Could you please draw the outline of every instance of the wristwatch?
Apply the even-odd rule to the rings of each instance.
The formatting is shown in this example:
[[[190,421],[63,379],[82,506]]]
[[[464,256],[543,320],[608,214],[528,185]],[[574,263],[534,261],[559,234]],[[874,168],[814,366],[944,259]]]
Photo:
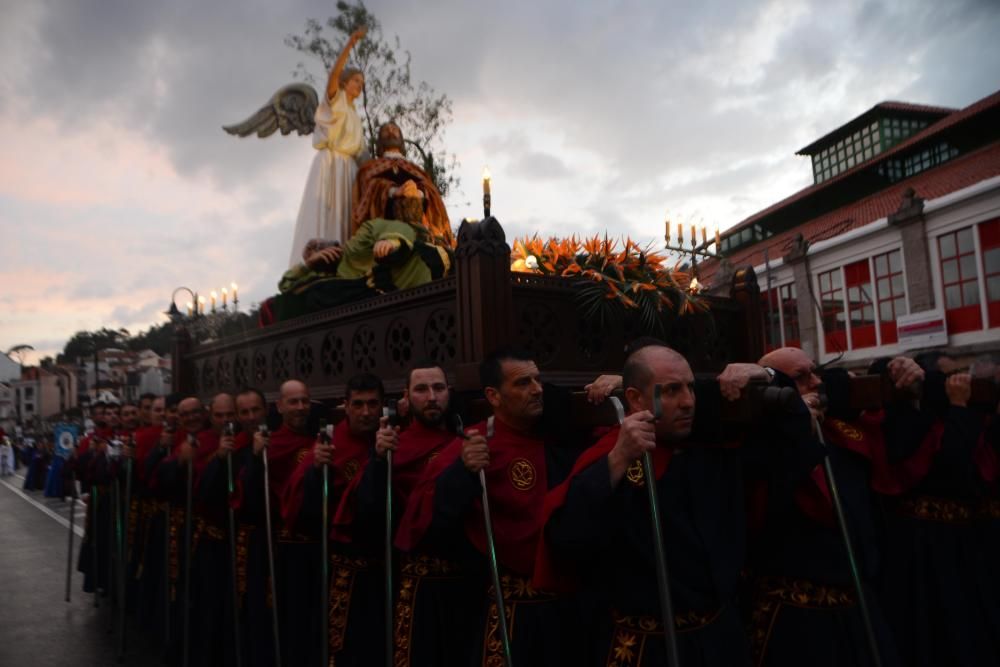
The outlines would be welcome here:
[[[769,378],[768,382],[773,384],[776,375],[776,371],[770,367],[764,367],[763,370],[768,374]]]

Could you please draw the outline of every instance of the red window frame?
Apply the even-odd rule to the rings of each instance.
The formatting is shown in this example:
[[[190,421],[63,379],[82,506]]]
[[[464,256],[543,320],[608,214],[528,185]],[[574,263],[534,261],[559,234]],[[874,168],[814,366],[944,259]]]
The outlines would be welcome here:
[[[827,353],[838,353],[847,350],[847,332],[846,316],[844,305],[844,292],[841,267],[818,274],[820,301],[822,309],[822,325],[824,336],[824,348]]]
[[[795,285],[794,283],[789,283],[778,287],[779,301],[781,305],[784,324],[783,333],[785,346],[794,347],[801,347],[799,323]]]
[[[982,257],[982,271],[986,290],[988,322],[990,328],[1000,327],[1000,260],[1000,218],[991,221],[980,223],[978,227]]]
[[[873,347],[877,345],[875,310],[869,264],[867,258],[844,266],[844,273],[845,293],[847,297],[848,314],[847,321],[850,327],[851,335],[851,349]]]
[[[948,329],[950,334],[981,330],[983,326],[981,312],[978,277],[978,265],[973,238],[973,226],[937,236],[944,304]],[[955,279],[949,279],[948,272],[953,266]],[[962,240],[967,240],[966,249],[962,248]],[[966,266],[966,270],[962,269],[963,262]]]
[[[903,272],[901,250],[898,249],[872,257],[875,277],[877,309],[881,338],[881,344],[885,345],[898,342],[898,337],[896,319],[902,315],[907,314],[905,287]],[[898,270],[893,268],[895,258]]]

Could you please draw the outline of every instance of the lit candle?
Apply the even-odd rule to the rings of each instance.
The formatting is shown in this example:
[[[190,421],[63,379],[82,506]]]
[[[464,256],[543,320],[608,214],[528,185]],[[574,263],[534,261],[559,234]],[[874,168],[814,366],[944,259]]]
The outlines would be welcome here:
[[[703,226],[701,229],[702,243],[707,246],[707,227]]]
[[[694,224],[693,223],[690,227],[691,236],[690,237],[692,246],[696,245],[696,228]]]
[[[187,314],[189,317],[193,315],[194,306],[193,302],[189,301],[186,305],[187,305]]]
[[[205,306],[206,300],[204,296],[199,296],[197,302],[198,300],[198,313],[203,315]]]
[[[715,237],[716,253],[721,249],[721,236],[720,231],[718,227],[716,227],[715,232]]]
[[[665,239],[668,244],[670,243],[670,223],[668,219],[665,223]]]
[[[210,294],[211,300],[211,308],[213,312],[216,308],[217,296],[217,292],[213,290]]]
[[[228,293],[228,289],[224,286],[221,290],[222,298],[222,304],[223,308],[226,308],[227,304]]]
[[[485,166],[482,173],[483,191],[483,195],[491,195],[491,175],[489,169]]]
[[[231,286],[234,304],[238,299],[238,287],[236,283],[232,281]]]

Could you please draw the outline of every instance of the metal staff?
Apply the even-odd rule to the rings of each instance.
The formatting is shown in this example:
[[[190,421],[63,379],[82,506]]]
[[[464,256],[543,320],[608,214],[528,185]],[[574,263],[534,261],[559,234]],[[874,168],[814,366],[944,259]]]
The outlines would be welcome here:
[[[118,658],[120,662],[124,660],[125,644],[125,616],[127,604],[127,594],[126,573],[128,565],[128,528],[130,515],[131,491],[134,449],[135,444],[134,435],[129,434],[129,445],[132,451],[125,461],[125,485],[124,508],[124,518],[119,535],[120,544],[119,567],[119,587],[120,605]]]
[[[92,483],[91,500],[91,526],[92,565],[91,570],[94,580],[94,608],[98,608],[100,595],[99,578],[98,541],[99,532],[98,527],[98,488],[96,482]]]
[[[385,500],[386,504],[385,515],[385,603],[386,607],[385,636],[385,655],[386,667],[393,667],[394,644],[393,635],[394,618],[393,599],[394,595],[393,578],[393,542],[392,493],[392,480],[393,454],[392,450],[386,450],[386,493]],[[386,405],[383,409],[383,417],[387,419],[395,415],[395,410]]]
[[[71,495],[69,525],[68,545],[66,575],[65,600],[67,603],[71,602],[72,557],[73,553],[75,513],[75,509],[77,498],[76,479],[74,467],[70,465],[70,485]]]
[[[116,624],[114,610],[122,604],[119,595],[116,563],[120,549],[120,514],[121,510],[120,487],[117,479],[112,478],[109,482],[112,500],[111,513],[109,519],[109,533],[107,579],[107,588],[113,611],[109,617],[108,635],[113,632]]]
[[[265,515],[266,537],[271,596],[272,602],[272,629],[274,642],[276,667],[281,667],[281,658],[278,615],[278,603],[272,529],[269,490],[269,473],[268,448],[266,444],[261,452],[262,456],[264,476],[264,495]],[[269,433],[266,424],[258,425],[258,430],[265,438],[269,438]]]
[[[656,564],[656,571],[664,637],[668,665],[679,667],[680,663],[676,635],[665,550],[659,513],[659,506],[655,472],[651,455],[648,451],[643,454],[642,462],[650,510],[650,514]],[[660,396],[661,389],[659,384],[654,384],[652,407],[655,422],[662,417],[662,406]],[[614,407],[620,424],[625,420],[625,411],[621,402],[615,395],[608,398]]]
[[[501,637],[504,660],[506,667],[513,667],[512,654],[508,634],[504,600],[501,585],[490,511],[485,472],[481,469],[478,474],[482,493],[482,504],[492,580],[494,588],[498,614],[498,627]],[[495,431],[494,422],[494,416],[490,415],[487,421],[487,440],[492,439]]]
[[[182,634],[183,640],[182,651],[182,667],[187,667],[189,663],[190,625],[190,581],[193,511],[192,507],[193,499],[193,482],[194,472],[193,467],[194,451],[186,463],[186,496],[185,525],[184,562],[183,603],[183,619]],[[194,434],[188,434],[189,443],[193,449],[197,448],[197,440]]]
[[[320,636],[322,644],[321,649],[321,667],[327,667],[329,660],[329,548],[328,540],[329,524],[328,508],[329,492],[329,464],[324,464],[322,470],[322,493],[321,528],[319,536],[321,547],[321,563],[322,583],[320,587],[321,597],[321,629]],[[331,444],[331,437],[324,421],[319,432],[319,439],[322,444]]]
[[[813,427],[819,441],[823,448],[823,462],[825,475],[832,502],[841,531],[851,573],[851,577],[857,594],[859,607],[873,662],[876,667],[881,667],[880,653],[873,628],[867,598],[862,583],[855,553],[834,473],[830,456],[830,451],[823,435],[822,428],[814,414],[812,418]]]
[[[236,527],[233,507],[230,501],[234,491],[232,454],[231,450],[226,456],[227,476],[227,496],[230,563],[232,620],[234,637],[236,667],[242,667],[242,655],[240,637],[238,583],[236,561]],[[225,435],[232,437],[235,433],[235,428],[233,422],[227,422],[225,428]]]

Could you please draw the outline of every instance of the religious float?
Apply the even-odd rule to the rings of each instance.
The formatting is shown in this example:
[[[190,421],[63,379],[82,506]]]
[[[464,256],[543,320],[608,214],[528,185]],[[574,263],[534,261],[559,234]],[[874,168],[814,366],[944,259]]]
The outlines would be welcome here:
[[[429,360],[444,367],[454,388],[469,395],[479,389],[477,362],[498,346],[512,344],[531,352],[549,383],[579,388],[602,373],[620,373],[627,343],[643,335],[658,335],[687,357],[696,372],[719,372],[728,362],[755,360],[763,353],[760,295],[752,268],[727,271],[730,277],[709,295],[700,291],[696,276],[698,258],[714,257],[704,229],[700,244],[693,226],[687,247],[679,227],[675,245],[667,223],[667,248],[690,259],[688,264],[669,267],[663,254],[625,239],[522,239],[509,244],[502,225],[491,213],[490,179],[484,174],[483,221],[462,220],[454,237],[441,197],[428,173],[405,157],[406,141],[394,122],[381,125],[370,159],[353,104],[365,85],[362,72],[345,66],[348,52],[364,34],[363,29],[352,34],[331,72],[322,102],[315,88],[301,83],[281,87],[254,115],[224,129],[235,136],[311,135],[316,154],[298,216],[290,268],[280,282],[281,293],[263,305],[265,327],[231,336],[197,343],[179,317],[173,361],[174,391],[206,397],[252,385],[274,399],[282,382],[295,377],[309,384],[313,398],[331,402],[342,397],[347,379],[359,372],[371,372],[381,377],[389,394],[400,395],[412,364]]]

